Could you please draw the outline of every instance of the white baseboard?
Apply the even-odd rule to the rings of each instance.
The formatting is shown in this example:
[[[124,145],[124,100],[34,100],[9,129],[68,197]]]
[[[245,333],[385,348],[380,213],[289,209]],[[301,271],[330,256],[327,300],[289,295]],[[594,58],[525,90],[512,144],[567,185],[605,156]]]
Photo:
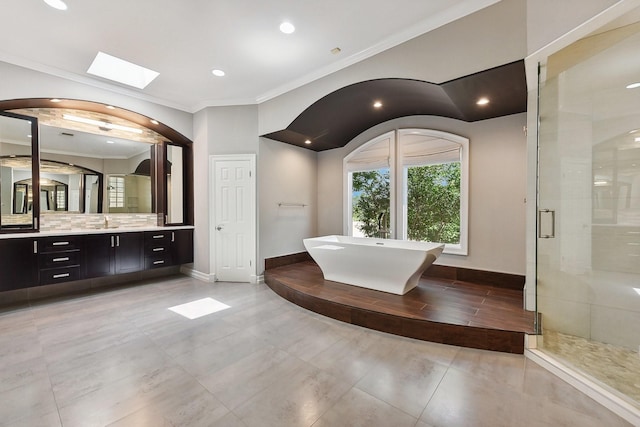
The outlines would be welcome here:
[[[180,272],[190,277],[206,282],[211,283],[215,282],[215,274],[210,274],[201,272],[185,266],[181,266]]]
[[[250,280],[252,281],[250,283],[256,284],[263,283],[264,281],[264,276],[262,275],[252,275]]]
[[[616,414],[635,426],[640,426],[640,410],[630,403],[615,394],[602,385],[563,364],[550,356],[536,349],[525,349],[525,356],[542,367],[546,369]]]

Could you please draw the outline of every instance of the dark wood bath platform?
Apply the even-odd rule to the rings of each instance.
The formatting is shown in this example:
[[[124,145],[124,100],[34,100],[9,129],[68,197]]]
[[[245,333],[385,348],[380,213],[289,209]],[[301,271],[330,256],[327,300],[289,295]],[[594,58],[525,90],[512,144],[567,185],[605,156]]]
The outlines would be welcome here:
[[[341,321],[394,334],[432,342],[512,353],[523,353],[525,334],[533,334],[533,313],[523,309],[523,291],[444,278],[422,277],[418,287],[402,296],[324,280],[322,272],[313,261],[303,261],[292,264],[268,268],[264,275],[266,284],[280,296],[304,308]]]

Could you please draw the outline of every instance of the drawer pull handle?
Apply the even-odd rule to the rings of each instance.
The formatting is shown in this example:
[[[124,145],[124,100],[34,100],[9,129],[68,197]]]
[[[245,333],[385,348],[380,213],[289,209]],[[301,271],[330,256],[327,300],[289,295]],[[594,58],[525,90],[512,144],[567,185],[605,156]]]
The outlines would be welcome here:
[[[153,239],[157,239],[164,238],[164,235],[155,235],[154,234]]]
[[[52,245],[55,246],[60,246],[69,245],[69,242],[67,241],[62,241],[58,242],[53,242]]]
[[[153,248],[153,252],[165,251],[164,250],[164,248]]]
[[[154,261],[153,264],[155,265],[164,264],[165,261],[164,260],[160,260],[158,261]]]
[[[55,258],[51,261],[56,262],[60,262],[69,261],[70,258],[68,257],[62,257],[58,258]]]
[[[57,274],[53,275],[53,277],[54,279],[61,278],[69,277],[70,275],[70,273],[64,273],[62,274]]]

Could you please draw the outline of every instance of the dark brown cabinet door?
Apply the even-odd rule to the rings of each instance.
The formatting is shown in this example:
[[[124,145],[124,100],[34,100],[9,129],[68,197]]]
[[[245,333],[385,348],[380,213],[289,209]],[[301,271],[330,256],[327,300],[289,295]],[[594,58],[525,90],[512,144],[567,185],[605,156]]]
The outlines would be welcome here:
[[[29,238],[20,238],[16,239],[4,239],[0,240],[0,291],[5,291],[19,289],[38,285],[38,274],[37,256],[34,249],[34,245],[35,239]]]
[[[174,265],[179,265],[193,262],[194,255],[193,242],[193,230],[189,229],[177,230],[173,231],[173,240],[171,248],[172,250],[172,260]]]
[[[113,259],[113,252],[112,241],[115,247],[115,238],[109,234],[93,234],[85,236],[85,245],[84,250],[85,254],[84,261],[84,273],[85,278],[92,278],[106,276],[114,274]]]
[[[90,278],[106,276],[116,274],[135,272],[142,270],[144,266],[143,260],[144,232],[133,232],[131,233],[107,234],[89,235],[85,237],[85,278]]]
[[[115,235],[114,262],[115,274],[127,273],[140,271],[144,269],[144,232],[135,232],[133,233],[124,233]]]

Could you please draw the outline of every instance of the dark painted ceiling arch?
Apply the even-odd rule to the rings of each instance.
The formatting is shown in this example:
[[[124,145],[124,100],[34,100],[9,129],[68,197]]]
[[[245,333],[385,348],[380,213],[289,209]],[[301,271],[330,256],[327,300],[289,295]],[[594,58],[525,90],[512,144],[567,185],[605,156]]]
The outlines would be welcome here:
[[[527,93],[524,60],[515,62],[439,84],[417,80],[393,78],[371,80],[353,84],[332,92],[314,103],[302,112],[286,129],[262,135],[264,137],[317,151],[321,151],[342,147],[362,132],[378,124],[397,118],[416,115],[429,115],[446,117],[471,122],[525,112],[527,105]],[[480,106],[475,103],[481,96],[490,99],[490,104]],[[375,100],[383,103],[381,108],[373,108]],[[307,139],[312,144],[304,144]]]

